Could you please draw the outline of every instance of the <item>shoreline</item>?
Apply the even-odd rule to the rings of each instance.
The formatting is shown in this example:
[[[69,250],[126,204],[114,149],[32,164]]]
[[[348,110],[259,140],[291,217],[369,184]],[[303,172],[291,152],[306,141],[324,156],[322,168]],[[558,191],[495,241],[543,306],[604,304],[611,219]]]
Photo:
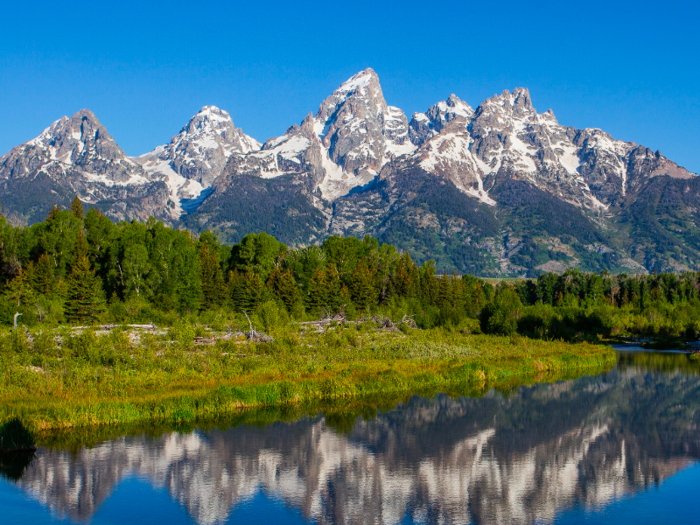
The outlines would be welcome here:
[[[609,346],[481,335],[469,335],[444,329],[385,331],[369,326],[338,326],[321,333],[308,333],[291,326],[274,334],[274,342],[260,343],[221,339],[208,346],[195,346],[192,337],[172,341],[178,330],[142,337],[134,347],[123,330],[95,336],[94,329],[64,337],[62,348],[40,342],[56,340],[53,332],[35,335],[32,351],[0,352],[1,365],[7,371],[0,386],[0,422],[18,416],[31,431],[40,435],[69,430],[136,425],[182,425],[237,416],[246,412],[268,408],[301,412],[312,410],[314,406],[343,404],[372,406],[382,399],[404,400],[414,394],[430,396],[440,394],[480,396],[492,388],[505,391],[522,385],[566,379],[607,370],[616,364],[616,351]],[[0,336],[0,348],[8,340]]]

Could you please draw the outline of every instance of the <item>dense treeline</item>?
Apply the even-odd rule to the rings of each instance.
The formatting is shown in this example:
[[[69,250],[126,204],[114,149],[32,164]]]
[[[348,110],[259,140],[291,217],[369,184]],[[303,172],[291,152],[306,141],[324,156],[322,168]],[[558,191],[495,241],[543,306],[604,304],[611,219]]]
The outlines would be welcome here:
[[[169,228],[154,220],[116,224],[93,208],[84,214],[81,202],[76,199],[69,210],[53,209],[44,222],[28,227],[13,228],[4,218],[0,219],[0,282],[3,292],[0,314],[4,323],[11,323],[15,311],[23,314],[23,323],[50,322],[88,323],[100,320],[117,322],[159,320],[166,323],[180,315],[191,315],[219,309],[253,312],[263,307],[299,319],[343,312],[350,318],[370,314],[382,308],[389,312],[413,315],[422,326],[457,323],[464,317],[475,317],[488,299],[489,286],[470,276],[460,277],[438,276],[432,263],[417,266],[408,255],[368,237],[364,239],[331,237],[320,246],[291,250],[266,233],[250,234],[232,247],[220,244],[214,234],[206,232],[197,237],[188,231]]]
[[[542,274],[537,279],[517,282],[513,287],[512,310],[517,311],[517,331],[526,335],[539,337],[573,339],[587,335],[601,336],[622,335],[678,337],[695,340],[700,334],[700,274],[695,272],[676,274],[668,273],[648,275],[613,275],[608,272],[596,273],[585,273],[575,270],[568,270],[563,274]]]
[[[700,279],[696,273],[635,276],[581,273],[577,270],[494,286],[472,276],[437,275],[433,262],[416,265],[409,255],[374,239],[330,237],[321,245],[291,250],[266,233],[249,234],[233,247],[222,245],[211,231],[195,236],[189,231],[172,229],[155,220],[114,223],[94,208],[85,213],[77,198],[68,210],[53,208],[44,222],[28,227],[14,227],[0,217],[0,322],[11,323],[16,312],[21,313],[23,324],[153,321],[172,325],[180,316],[207,316],[220,311],[256,313],[259,319],[307,319],[341,312],[351,319],[378,313],[397,320],[408,314],[421,327],[447,326],[462,330],[507,334],[518,332],[532,337],[576,339],[621,334],[695,336],[700,324]]]

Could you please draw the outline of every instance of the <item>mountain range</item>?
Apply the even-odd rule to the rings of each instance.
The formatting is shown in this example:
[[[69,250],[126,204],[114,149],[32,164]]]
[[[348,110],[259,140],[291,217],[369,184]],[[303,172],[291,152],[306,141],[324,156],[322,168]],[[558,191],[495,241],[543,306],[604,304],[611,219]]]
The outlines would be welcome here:
[[[527,89],[519,88],[490,97],[475,109],[454,94],[408,119],[401,109],[387,105],[376,73],[368,68],[347,80],[297,125],[262,144],[235,127],[229,113],[213,106],[204,106],[170,142],[138,157],[128,157],[91,111],[85,109],[55,122],[38,136],[0,157],[0,201],[6,217],[15,224],[31,224],[43,220],[53,204],[67,206],[75,196],[115,220],[146,220],[150,215],[168,224],[197,231],[214,230],[224,242],[235,243],[249,232],[266,231],[292,247],[317,243],[331,235],[370,235],[408,251],[419,261],[434,259],[439,271],[492,276],[527,276],[574,267],[582,270],[633,273],[700,270],[700,178],[657,152],[634,143],[616,140],[600,129],[561,126],[552,111],[536,112]]]

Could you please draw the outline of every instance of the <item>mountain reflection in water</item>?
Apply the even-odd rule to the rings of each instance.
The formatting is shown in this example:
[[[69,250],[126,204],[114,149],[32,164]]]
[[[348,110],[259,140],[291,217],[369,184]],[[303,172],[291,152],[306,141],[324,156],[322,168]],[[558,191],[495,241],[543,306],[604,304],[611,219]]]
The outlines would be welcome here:
[[[622,355],[618,366],[610,373],[560,383],[523,387],[506,396],[493,392],[480,399],[439,397],[431,399],[418,398],[367,421],[359,419],[345,433],[334,430],[323,417],[261,427],[243,427],[186,434],[170,433],[157,439],[129,436],[76,452],[41,449],[16,484],[24,492],[57,515],[77,520],[89,519],[123,479],[137,476],[166,491],[185,508],[194,523],[207,524],[225,522],[235,507],[262,492],[320,523],[401,523],[408,515],[413,521],[436,523],[529,523],[553,520],[560,511],[576,506],[599,507],[624,496],[647,489],[696,461],[700,448],[697,425],[700,414],[700,382],[694,362],[684,355],[664,356]]]

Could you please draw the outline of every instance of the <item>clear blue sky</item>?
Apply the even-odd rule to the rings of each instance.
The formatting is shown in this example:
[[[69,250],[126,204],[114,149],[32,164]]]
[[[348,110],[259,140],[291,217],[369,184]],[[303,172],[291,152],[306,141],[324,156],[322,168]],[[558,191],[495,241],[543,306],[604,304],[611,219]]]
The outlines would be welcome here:
[[[600,127],[618,138],[643,144],[700,173],[700,6],[694,1],[630,2],[625,1],[537,2],[368,1],[336,2],[198,2],[28,2],[4,2],[0,8],[0,154],[37,135],[54,120],[83,108],[91,108],[128,155],[138,155],[168,141],[203,105],[214,104],[230,112],[236,125],[260,141],[279,134],[310,112],[345,79],[368,66],[377,70],[388,103],[402,108],[409,116],[454,93],[475,107],[485,98],[518,86],[528,87],[538,112],[552,108],[561,123],[578,127]]]

